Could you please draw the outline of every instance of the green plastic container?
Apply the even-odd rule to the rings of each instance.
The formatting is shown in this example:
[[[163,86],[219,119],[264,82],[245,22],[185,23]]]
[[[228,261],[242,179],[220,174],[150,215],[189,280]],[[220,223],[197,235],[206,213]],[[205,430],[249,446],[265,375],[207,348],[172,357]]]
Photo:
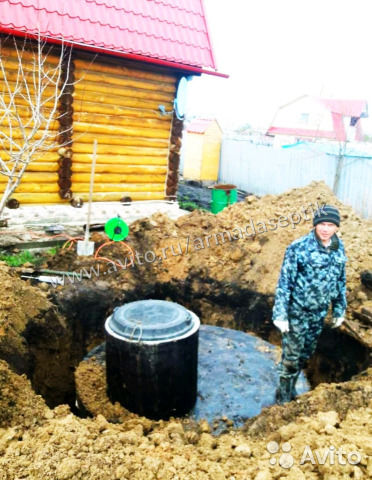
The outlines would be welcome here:
[[[216,214],[222,210],[227,206],[237,202],[238,197],[237,192],[237,188],[235,185],[227,184],[220,184],[214,186],[212,190],[212,196],[211,209],[212,213]]]

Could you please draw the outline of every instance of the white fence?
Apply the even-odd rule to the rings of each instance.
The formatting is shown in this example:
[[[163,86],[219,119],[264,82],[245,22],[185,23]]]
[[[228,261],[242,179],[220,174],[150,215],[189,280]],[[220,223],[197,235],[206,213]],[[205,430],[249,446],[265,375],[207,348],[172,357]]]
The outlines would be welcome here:
[[[240,189],[259,195],[272,194],[279,194],[289,189],[304,186],[315,180],[323,180],[331,189],[333,188],[338,158],[334,155],[325,154],[309,147],[305,149],[292,148],[284,149],[255,145],[245,140],[225,138],[222,144],[219,175],[219,182],[234,184]],[[340,179],[337,196],[344,204],[348,204],[360,215],[365,218],[372,218],[372,158],[345,157]]]

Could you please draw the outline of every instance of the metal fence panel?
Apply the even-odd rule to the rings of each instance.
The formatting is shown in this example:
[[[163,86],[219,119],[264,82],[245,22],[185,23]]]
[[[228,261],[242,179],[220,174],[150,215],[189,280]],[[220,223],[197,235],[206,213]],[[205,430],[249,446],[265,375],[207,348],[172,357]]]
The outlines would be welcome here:
[[[364,218],[368,218],[372,219],[372,158],[346,157],[344,163],[343,171],[341,175],[338,196],[342,202],[351,206],[360,215]]]
[[[219,175],[219,182],[233,184],[241,189],[260,196],[267,194],[280,194],[287,190],[305,186],[314,181],[323,180],[332,190],[336,171],[337,161],[337,156],[322,153],[310,147],[302,149],[276,149],[272,147],[260,145],[255,145],[245,140],[225,138],[222,144]],[[349,158],[345,159],[343,171],[340,180],[338,196],[343,203],[351,205],[356,212],[366,218],[372,218],[372,171],[372,159],[366,158]]]

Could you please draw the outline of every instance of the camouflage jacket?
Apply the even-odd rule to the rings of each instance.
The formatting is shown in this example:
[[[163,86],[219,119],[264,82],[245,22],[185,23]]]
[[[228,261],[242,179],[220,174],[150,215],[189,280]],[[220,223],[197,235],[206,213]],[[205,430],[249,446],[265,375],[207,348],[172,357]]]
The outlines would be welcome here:
[[[296,240],[287,247],[284,258],[275,294],[275,303],[273,311],[273,320],[281,319],[288,320],[288,307],[317,313],[320,317],[326,315],[330,304],[332,302],[333,317],[340,317],[344,315],[346,308],[346,280],[345,267],[346,259],[343,243],[335,233],[331,238],[331,245],[325,248],[315,234],[315,228],[310,233]]]

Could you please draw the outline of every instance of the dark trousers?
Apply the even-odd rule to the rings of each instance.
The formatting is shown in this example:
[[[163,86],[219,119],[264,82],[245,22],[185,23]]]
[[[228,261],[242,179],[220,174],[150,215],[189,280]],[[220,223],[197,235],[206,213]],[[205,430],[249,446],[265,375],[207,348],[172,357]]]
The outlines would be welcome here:
[[[297,377],[299,373],[306,364],[307,360],[312,356],[316,349],[317,342],[324,325],[324,314],[314,313],[292,308],[289,312],[289,332],[283,334],[282,341],[282,354],[281,361],[278,367],[279,377],[288,379]]]

